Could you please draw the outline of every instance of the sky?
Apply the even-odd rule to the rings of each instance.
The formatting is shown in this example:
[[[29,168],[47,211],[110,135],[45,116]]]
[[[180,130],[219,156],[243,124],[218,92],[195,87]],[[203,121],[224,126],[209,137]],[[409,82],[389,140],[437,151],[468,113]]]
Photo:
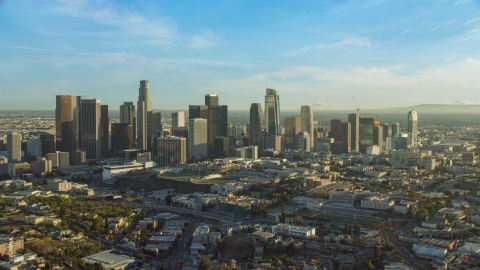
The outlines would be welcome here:
[[[386,108],[410,106],[420,104],[480,104],[480,1],[454,0],[390,0],[348,1],[344,0],[290,1],[207,1],[35,0],[0,0],[0,90],[2,94],[0,110],[55,109],[55,95],[76,95],[98,98],[112,110],[117,108],[125,101],[137,101],[140,80],[149,80],[153,109],[188,110],[188,105],[203,104],[205,94],[218,94],[220,103],[232,110],[248,110],[251,103],[261,103],[263,108],[266,84],[279,92],[281,110],[299,110],[302,105],[311,104],[315,110],[355,110],[353,95],[359,108]]]

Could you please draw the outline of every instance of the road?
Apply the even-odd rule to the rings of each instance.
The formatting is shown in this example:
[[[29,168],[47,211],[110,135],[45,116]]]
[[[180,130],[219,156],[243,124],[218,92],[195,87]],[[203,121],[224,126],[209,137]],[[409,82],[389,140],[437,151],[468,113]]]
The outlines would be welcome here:
[[[176,247],[172,252],[168,259],[168,269],[181,269],[180,261],[184,261],[186,253],[189,247],[189,243],[191,242],[193,235],[194,232],[197,227],[197,221],[193,220],[189,220],[189,225],[187,229],[180,240],[177,242],[177,246]]]
[[[397,240],[399,235],[401,234],[405,234],[406,236],[408,230],[411,230],[416,227],[419,226],[419,221],[415,220],[409,223],[398,230],[394,232],[390,232],[384,233],[384,236],[387,235],[389,236],[390,240],[394,246],[398,249],[399,255],[400,256],[408,263],[408,265],[414,269],[418,270],[423,269],[422,262],[423,261],[418,259]]]

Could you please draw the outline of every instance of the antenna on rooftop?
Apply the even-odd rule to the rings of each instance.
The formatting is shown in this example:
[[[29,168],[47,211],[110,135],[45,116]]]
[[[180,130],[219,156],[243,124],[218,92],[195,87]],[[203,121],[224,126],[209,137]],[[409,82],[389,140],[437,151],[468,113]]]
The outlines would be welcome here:
[[[356,103],[354,96],[353,95],[353,100],[355,104],[356,109],[356,113],[359,114],[359,110],[360,110]]]

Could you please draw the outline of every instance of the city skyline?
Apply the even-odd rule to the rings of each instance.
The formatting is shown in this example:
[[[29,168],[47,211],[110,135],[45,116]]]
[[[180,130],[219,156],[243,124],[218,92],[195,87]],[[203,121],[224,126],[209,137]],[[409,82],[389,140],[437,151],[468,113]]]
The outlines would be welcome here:
[[[292,3],[285,1],[271,3],[235,2],[212,5],[205,3],[155,3],[112,1],[64,1],[46,2],[1,1],[0,6],[0,24],[7,26],[1,29],[0,55],[4,64],[0,69],[3,90],[12,94],[5,97],[5,109],[50,109],[56,106],[48,96],[80,94],[100,99],[113,110],[126,101],[135,101],[139,80],[150,80],[152,108],[164,110],[186,110],[189,104],[196,104],[198,94],[218,93],[231,110],[248,110],[251,103],[261,103],[267,77],[268,87],[276,89],[282,96],[282,110],[294,110],[308,103],[315,110],[342,110],[354,108],[349,96],[355,96],[361,109],[402,107],[428,103],[453,104],[479,104],[480,65],[478,45],[480,21],[480,5],[473,1],[413,2],[373,1],[365,2],[310,2]],[[378,95],[386,95],[379,103]]]

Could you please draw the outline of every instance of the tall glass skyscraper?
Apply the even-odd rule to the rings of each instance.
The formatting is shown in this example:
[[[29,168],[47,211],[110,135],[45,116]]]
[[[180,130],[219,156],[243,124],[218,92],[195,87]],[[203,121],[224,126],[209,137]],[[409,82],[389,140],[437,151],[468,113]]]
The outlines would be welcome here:
[[[266,89],[265,104],[265,130],[267,134],[280,135],[280,107],[279,96],[277,95],[277,91],[273,89],[268,88]]]
[[[351,127],[351,150],[354,151],[360,151],[360,142],[359,144],[360,136],[360,114],[356,113],[350,113],[352,114],[348,114],[348,122],[350,123]]]
[[[313,114],[312,106],[310,105],[304,105],[306,106],[301,106],[301,110],[300,114],[301,120],[301,131],[304,132],[308,132],[310,136],[309,138],[310,142],[310,149],[312,153],[315,149],[314,145],[315,139],[314,135]]]
[[[151,107],[150,92],[148,80],[141,80],[140,83],[139,93],[137,105],[137,148],[145,151],[148,147],[149,142],[147,140],[148,133],[147,130],[147,112],[152,111]]]
[[[411,148],[417,148],[417,140],[418,126],[417,128],[418,122],[418,116],[416,111],[409,111],[408,116],[408,147]]]
[[[260,103],[253,103],[251,104],[250,113],[250,145],[261,146],[262,138],[262,109]],[[259,147],[259,150],[263,150],[262,147]]]

